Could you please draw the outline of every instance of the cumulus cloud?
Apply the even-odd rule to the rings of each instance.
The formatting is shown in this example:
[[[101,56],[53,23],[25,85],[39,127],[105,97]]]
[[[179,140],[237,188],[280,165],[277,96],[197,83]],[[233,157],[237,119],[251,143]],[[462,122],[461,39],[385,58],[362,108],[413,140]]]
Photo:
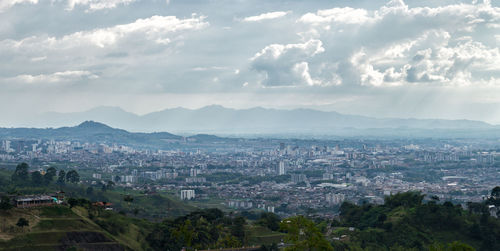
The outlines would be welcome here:
[[[133,2],[138,1],[136,0],[68,0],[67,10],[72,10],[77,6],[84,6],[89,9],[88,10],[92,11],[106,9],[110,9],[115,8],[120,5],[127,5]]]
[[[138,19],[130,23],[76,32],[61,36],[35,35],[18,40],[6,39],[0,41],[0,53],[4,59],[1,63],[0,77],[4,80],[32,83],[45,82],[49,83],[69,81],[88,80],[89,83],[103,82],[112,83],[123,77],[120,88],[124,89],[129,80],[140,77],[139,71],[147,71],[153,67],[161,67],[157,62],[175,62],[169,56],[182,46],[190,32],[202,29],[208,26],[208,22],[204,21],[205,17],[194,15],[188,18],[181,19],[174,16],[154,16],[147,18]],[[70,69],[83,69],[80,71],[60,71],[61,68]],[[41,72],[57,72],[52,74],[38,74]],[[99,74],[89,74],[98,70]],[[144,73],[148,78],[152,73]],[[144,85],[142,89],[148,89]],[[130,88],[139,88],[140,86]]]
[[[76,6],[81,6],[87,9],[87,11],[93,11],[107,9],[112,9],[117,7],[121,5],[127,5],[131,3],[138,1],[136,0],[54,0],[51,2],[61,2],[66,3],[66,10],[73,10]],[[22,4],[38,4],[40,0],[2,0],[0,3],[0,12],[7,10],[15,5]]]
[[[10,56],[19,60],[24,58],[28,58],[32,61],[36,61],[42,59],[46,61],[53,60],[73,59],[95,57],[101,57],[109,55],[130,55],[130,54],[154,50],[156,47],[160,50],[170,44],[182,40],[186,32],[201,29],[208,26],[208,22],[204,21],[205,17],[201,16],[192,16],[191,18],[181,19],[174,16],[153,16],[148,18],[138,19],[132,23],[117,25],[110,27],[76,32],[58,37],[43,35],[30,36],[20,40],[7,39],[0,41],[0,51],[6,56]]]
[[[264,73],[264,80],[263,84],[267,86],[289,86],[306,84],[307,85],[316,85],[318,82],[312,79],[309,73],[309,68],[308,64],[305,60],[309,59],[320,53],[324,52],[324,49],[320,40],[312,39],[304,43],[292,44],[272,44],[267,46],[251,58],[252,64],[252,68],[257,71]]]
[[[119,41],[133,35],[138,35],[143,36],[147,40],[153,41],[159,44],[168,44],[171,40],[170,35],[177,32],[200,29],[205,27],[209,24],[204,21],[204,17],[194,17],[186,19],[179,19],[174,16],[154,16],[144,19],[139,19],[132,23],[101,29],[84,32],[78,32],[64,37],[59,40],[63,41],[74,42],[81,41],[89,43],[99,47],[103,47],[115,44]]]
[[[63,72],[57,72],[49,74],[45,74],[33,75],[25,74],[17,76],[8,80],[12,81],[26,83],[51,83],[75,81],[84,80],[97,79],[98,77],[97,75],[91,72],[87,71],[65,71]]]
[[[102,48],[114,45],[124,40],[131,39],[143,39],[152,41],[158,44],[168,44],[171,40],[173,35],[178,32],[200,29],[205,27],[209,24],[204,21],[204,17],[193,16],[192,18],[180,19],[174,16],[152,16],[151,18],[139,19],[132,23],[105,28],[76,32],[59,38],[53,37],[43,37],[33,36],[19,41],[9,40],[2,41],[2,43],[9,44],[14,48],[21,48],[25,46],[33,46],[52,47],[62,49],[87,45],[91,45]]]
[[[322,25],[326,25],[325,28],[329,29],[329,24],[333,23],[354,24],[362,24],[372,22],[376,20],[376,17],[370,16],[368,11],[364,9],[356,9],[348,7],[343,8],[335,8],[323,10],[319,10],[315,13],[308,13],[302,16],[298,21],[300,22],[317,26]]]
[[[0,1],[0,13],[3,12],[8,9],[15,5],[20,4],[37,4],[38,2],[38,0],[4,0]]]
[[[318,39],[323,42],[325,50],[322,56],[308,60],[309,65],[337,65],[336,72],[344,84],[352,84],[366,86],[388,86],[421,83],[430,83],[442,85],[465,85],[477,83],[491,83],[491,79],[499,76],[499,48],[495,46],[497,37],[493,31],[490,36],[485,36],[484,30],[491,29],[500,23],[500,8],[492,6],[489,1],[473,4],[460,4],[435,7],[410,7],[401,0],[393,0],[376,10],[359,9],[348,7],[327,9],[302,15],[296,22],[304,25],[304,30],[299,33],[303,39]],[[311,72],[316,70],[309,66]]]
[[[272,12],[260,14],[261,15],[247,17],[242,20],[245,22],[256,22],[266,20],[275,19],[280,18],[285,16],[290,12],[278,11],[276,12]]]

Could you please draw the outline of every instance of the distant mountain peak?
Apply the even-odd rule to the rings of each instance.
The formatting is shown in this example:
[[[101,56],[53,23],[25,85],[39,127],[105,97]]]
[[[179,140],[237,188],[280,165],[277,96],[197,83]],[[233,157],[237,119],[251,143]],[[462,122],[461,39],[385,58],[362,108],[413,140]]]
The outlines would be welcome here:
[[[98,106],[86,111],[87,112],[117,112],[130,113],[126,111],[123,108],[115,106]]]
[[[205,106],[197,110],[232,110],[234,109],[224,107],[224,106],[216,104],[211,105]]]
[[[93,120],[88,120],[83,122],[77,126],[75,127],[80,128],[90,129],[93,128],[101,128],[112,129],[112,128],[105,124],[99,122],[91,121]]]

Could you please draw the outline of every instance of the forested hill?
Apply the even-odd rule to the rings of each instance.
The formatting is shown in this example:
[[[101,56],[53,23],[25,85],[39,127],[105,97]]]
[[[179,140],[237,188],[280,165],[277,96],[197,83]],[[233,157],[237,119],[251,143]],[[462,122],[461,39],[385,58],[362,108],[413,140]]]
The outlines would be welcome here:
[[[175,144],[183,141],[183,137],[166,132],[142,133],[129,132],[125,130],[110,127],[104,124],[92,121],[86,121],[74,127],[48,128],[0,128],[0,138],[9,139],[31,139],[64,140],[74,140],[83,142],[100,143],[116,144],[134,146],[141,148],[156,148],[171,144]]]
[[[343,231],[350,237],[348,242],[335,242],[336,250],[348,250],[353,247],[357,247],[369,250],[450,250],[439,244],[459,241],[479,250],[500,250],[500,219],[491,217],[487,205],[495,205],[500,206],[500,200],[498,196],[483,203],[468,203],[468,210],[463,210],[460,205],[455,205],[450,202],[441,202],[435,197],[431,198],[429,202],[423,203],[424,196],[418,192],[408,192],[387,197],[384,205],[377,205],[367,204],[359,206],[349,203],[345,203],[340,207],[341,214],[340,221],[333,224],[337,226],[337,231],[342,232],[343,227],[354,227],[355,231]],[[451,249],[455,250],[470,250],[468,249]],[[500,188],[496,187],[497,193]]]
[[[151,133],[135,133],[120,129],[110,127],[102,123],[91,121],[86,121],[74,127],[46,128],[0,128],[0,137],[5,138],[22,138],[27,139],[31,138],[42,139],[49,139],[62,140],[66,139],[73,140],[79,140],[91,142],[101,142],[105,141],[117,143],[143,143],[147,141],[164,140],[179,140],[183,137],[165,132]]]

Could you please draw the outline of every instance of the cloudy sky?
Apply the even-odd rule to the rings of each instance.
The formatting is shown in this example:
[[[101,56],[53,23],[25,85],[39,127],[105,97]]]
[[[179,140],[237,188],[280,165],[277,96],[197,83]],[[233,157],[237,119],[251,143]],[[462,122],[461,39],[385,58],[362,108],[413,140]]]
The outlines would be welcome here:
[[[0,126],[11,126],[20,118],[50,111],[65,112],[83,111],[100,106],[115,106],[139,114],[175,107],[197,108],[213,104],[236,108],[246,108],[258,106],[287,109],[301,107],[378,117],[455,118],[475,119],[500,124],[500,1],[478,0],[405,0],[380,1],[376,0],[274,0],[0,0]]]

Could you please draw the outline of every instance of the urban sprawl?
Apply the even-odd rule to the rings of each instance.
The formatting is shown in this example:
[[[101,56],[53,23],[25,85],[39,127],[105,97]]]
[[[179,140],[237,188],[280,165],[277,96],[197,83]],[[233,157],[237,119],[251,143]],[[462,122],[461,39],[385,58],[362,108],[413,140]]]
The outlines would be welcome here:
[[[497,183],[500,172],[500,153],[491,145],[465,140],[361,140],[357,139],[329,140],[298,140],[262,139],[245,140],[218,149],[208,148],[185,141],[178,142],[179,149],[142,149],[132,146],[87,142],[32,139],[10,139],[1,141],[0,160],[5,164],[29,163],[33,171],[44,172],[50,165],[77,170],[80,175],[80,183],[99,185],[112,181],[116,186],[151,193],[169,193],[188,203],[213,205],[240,210],[259,209],[285,216],[303,213],[334,217],[341,202],[348,201],[358,204],[369,203],[383,203],[385,196],[412,190],[463,204],[481,201]]]

